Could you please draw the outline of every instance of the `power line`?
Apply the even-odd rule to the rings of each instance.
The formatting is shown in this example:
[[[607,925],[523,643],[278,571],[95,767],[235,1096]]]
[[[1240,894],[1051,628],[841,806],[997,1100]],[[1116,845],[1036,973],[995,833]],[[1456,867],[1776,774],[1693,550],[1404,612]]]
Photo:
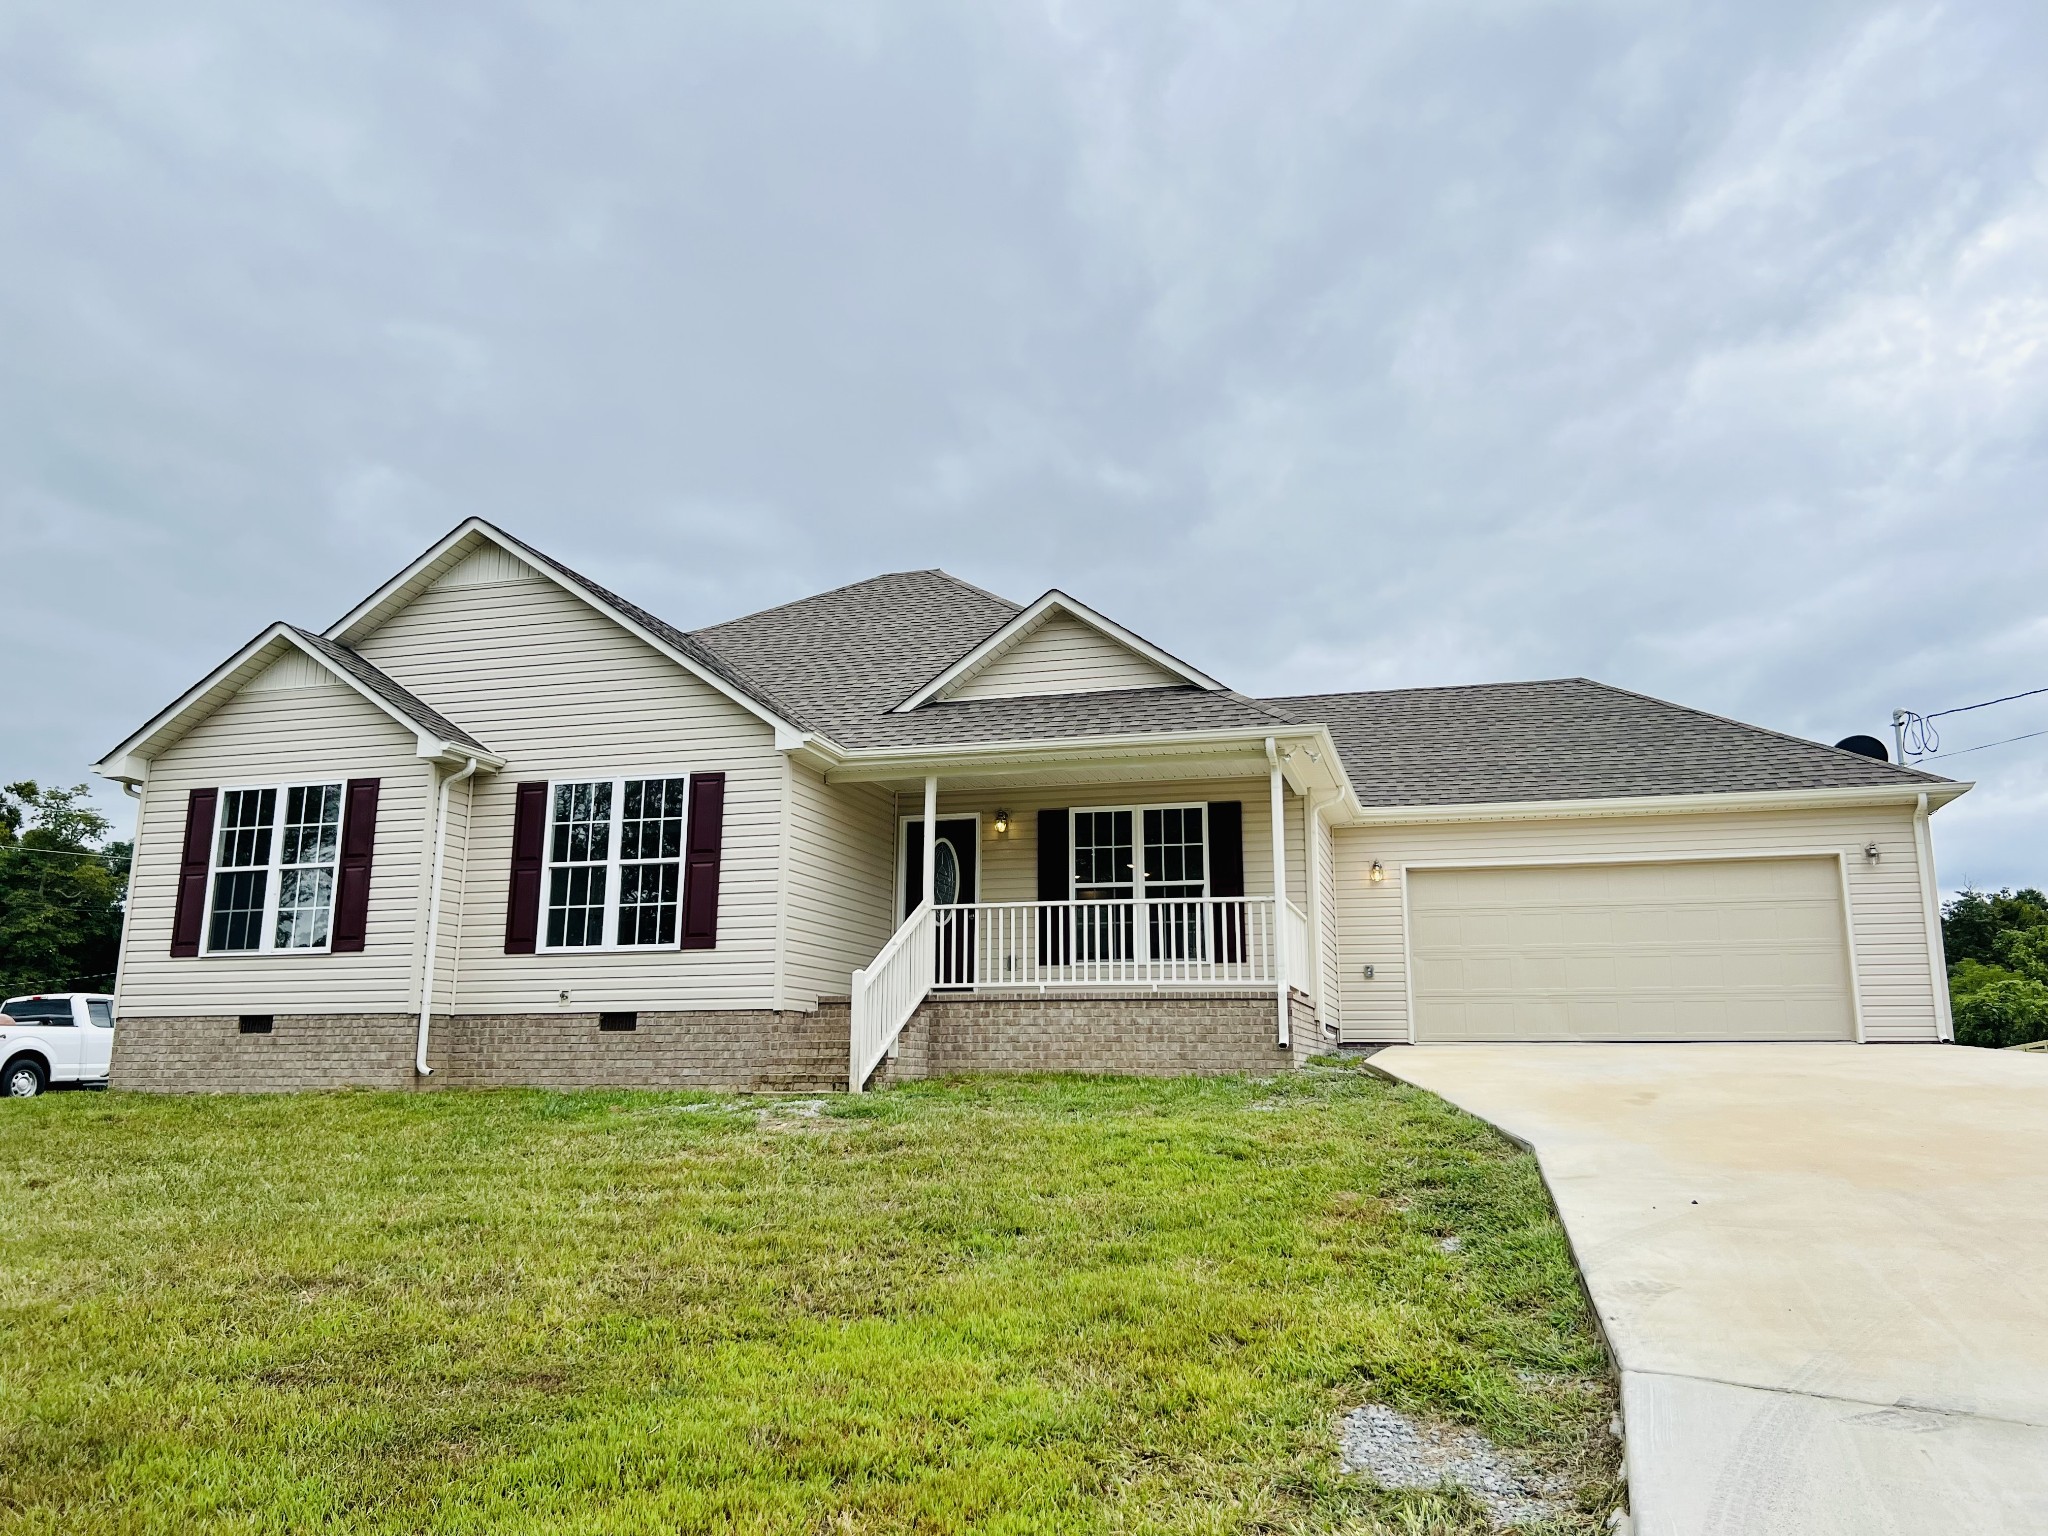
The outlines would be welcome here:
[[[1896,743],[1902,764],[1910,759],[1924,761],[1939,756],[1962,755],[1958,753],[1941,753],[1941,734],[1931,722],[1936,719],[2048,693],[2047,686],[1964,706],[1958,706],[1924,715],[1907,709],[1896,709],[1892,717]],[[2006,744],[1994,741],[1985,746]]]
[[[83,858],[90,859],[108,859],[116,856],[108,852],[76,852],[65,850],[39,848],[25,845],[0,845],[0,855],[9,854],[32,854],[40,856]]]
[[[2041,694],[2048,693],[2048,686],[1971,705],[1952,708],[1921,717],[1926,720],[1962,712],[1966,712]]]
[[[1938,753],[1923,757],[1919,761],[1931,761],[1965,755],[2016,742],[2048,736],[2048,730],[2041,730],[1946,753]]]

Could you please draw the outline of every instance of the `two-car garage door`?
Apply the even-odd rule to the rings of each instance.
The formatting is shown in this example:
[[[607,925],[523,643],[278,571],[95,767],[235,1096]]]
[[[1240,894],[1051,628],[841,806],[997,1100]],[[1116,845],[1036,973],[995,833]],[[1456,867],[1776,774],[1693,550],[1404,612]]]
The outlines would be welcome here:
[[[1845,1040],[1855,1038],[1855,1015],[1839,862],[1833,856],[1475,868],[1413,868],[1407,871],[1415,1037],[1420,1042],[1524,1040]]]

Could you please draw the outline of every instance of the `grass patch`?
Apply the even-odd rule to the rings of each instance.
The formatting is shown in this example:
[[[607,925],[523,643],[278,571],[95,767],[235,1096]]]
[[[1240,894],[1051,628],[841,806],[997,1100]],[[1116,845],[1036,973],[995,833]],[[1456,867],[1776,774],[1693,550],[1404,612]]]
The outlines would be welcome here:
[[[1559,1529],[1598,1531],[1614,1494],[1603,1356],[1532,1160],[1432,1097],[1347,1069],[1267,1080],[964,1079],[805,1106],[687,1094],[521,1091],[182,1098],[66,1093],[0,1106],[0,1531],[203,1532],[1467,1532],[1487,1527],[1462,1494],[1387,1493],[1336,1474],[1334,1415],[1368,1399],[1472,1425],[1577,1480],[1583,1513]]]

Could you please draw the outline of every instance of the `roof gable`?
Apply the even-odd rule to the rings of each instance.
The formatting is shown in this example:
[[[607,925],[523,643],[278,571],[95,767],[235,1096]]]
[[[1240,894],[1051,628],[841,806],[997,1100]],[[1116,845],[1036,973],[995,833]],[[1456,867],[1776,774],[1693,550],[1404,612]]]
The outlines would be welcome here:
[[[142,782],[147,763],[232,699],[253,687],[258,691],[329,687],[350,689],[416,737],[419,755],[432,758],[474,758],[493,768],[503,761],[482,743],[345,646],[285,623],[273,624],[95,764],[94,771],[117,781]]]
[[[932,702],[997,698],[1044,697],[1179,686],[1219,692],[1223,685],[1082,603],[1055,589],[1048,592],[923,684],[896,707],[906,713]]]
[[[799,731],[805,724],[772,693],[741,678],[689,635],[481,518],[469,518],[328,629],[325,637],[346,644],[369,634],[393,614],[438,584],[483,585],[505,580],[548,579],[780,731]]]

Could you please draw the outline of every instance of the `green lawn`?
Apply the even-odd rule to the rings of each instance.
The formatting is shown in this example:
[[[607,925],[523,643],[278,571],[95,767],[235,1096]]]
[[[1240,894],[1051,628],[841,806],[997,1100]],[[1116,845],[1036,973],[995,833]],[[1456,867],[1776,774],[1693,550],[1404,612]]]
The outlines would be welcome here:
[[[0,1104],[0,1532],[1080,1532],[1483,1531],[1487,1523],[1462,1494],[1385,1492],[1337,1474],[1333,1417],[1364,1400],[1471,1424],[1577,1479],[1583,1512],[1553,1529],[1599,1531],[1614,1491],[1604,1359],[1533,1163],[1476,1121],[1352,1068],[1267,1080],[965,1079],[805,1105],[687,1094],[495,1092],[184,1098],[74,1093]]]

